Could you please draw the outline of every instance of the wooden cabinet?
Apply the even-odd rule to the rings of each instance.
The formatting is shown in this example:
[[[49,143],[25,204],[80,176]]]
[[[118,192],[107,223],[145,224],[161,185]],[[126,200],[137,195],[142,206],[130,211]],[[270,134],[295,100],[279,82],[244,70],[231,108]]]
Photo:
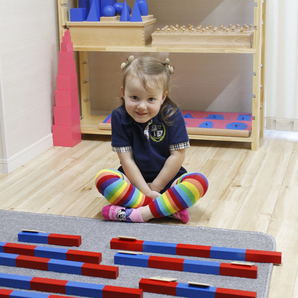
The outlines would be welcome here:
[[[125,34],[124,42],[119,37],[112,39],[117,35],[114,28],[109,28],[107,22],[69,22],[68,17],[68,9],[77,5],[75,0],[58,0],[59,24],[60,39],[68,27],[74,44],[74,50],[78,52],[80,97],[81,105],[81,130],[83,134],[111,134],[110,129],[98,129],[98,123],[102,122],[109,115],[92,115],[91,110],[89,55],[90,52],[123,53],[127,56],[131,53],[147,53],[151,55],[162,53],[173,55],[218,55],[224,60],[229,56],[238,57],[242,55],[251,57],[251,68],[247,70],[251,80],[251,100],[250,104],[252,116],[252,128],[249,137],[240,137],[230,136],[189,134],[190,139],[216,140],[251,143],[252,150],[257,150],[259,146],[259,139],[263,136],[264,122],[264,89],[262,63],[264,64],[264,48],[262,40],[264,34],[265,2],[261,0],[227,0],[223,1],[213,0],[148,0],[149,13],[154,16],[139,24],[122,24],[121,29]],[[181,42],[179,47],[169,42],[162,44],[157,42],[151,43],[150,35],[153,31],[166,25],[173,25],[177,24],[182,25],[192,24],[195,28],[201,24],[219,28],[221,23],[228,28],[230,23],[237,26],[237,24],[250,26],[251,31],[247,32],[238,38],[232,32],[230,24],[230,33],[225,33],[227,43],[223,37],[221,44],[214,45],[212,39],[208,47],[208,39],[205,33],[205,44],[195,46]],[[127,3],[133,7],[134,0],[127,0]],[[244,39],[245,34],[245,47],[240,39]],[[129,30],[131,34],[126,34],[125,29]],[[130,39],[130,35],[135,37]]]

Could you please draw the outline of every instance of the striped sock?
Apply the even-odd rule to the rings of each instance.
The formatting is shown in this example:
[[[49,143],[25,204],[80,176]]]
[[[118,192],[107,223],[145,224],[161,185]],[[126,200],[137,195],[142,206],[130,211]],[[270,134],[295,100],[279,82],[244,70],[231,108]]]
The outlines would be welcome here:
[[[160,196],[151,203],[149,205],[150,210],[154,217],[157,218],[168,216],[174,213],[188,208],[195,204],[206,192],[208,188],[208,180],[203,174],[199,173],[185,173],[177,180],[177,184],[173,186]]]
[[[96,186],[99,192],[108,200],[110,204],[132,208],[136,208],[147,205],[153,201],[152,198],[148,197],[142,193],[135,187],[125,181],[122,173],[117,170],[108,169],[104,169],[99,172],[96,176]]]

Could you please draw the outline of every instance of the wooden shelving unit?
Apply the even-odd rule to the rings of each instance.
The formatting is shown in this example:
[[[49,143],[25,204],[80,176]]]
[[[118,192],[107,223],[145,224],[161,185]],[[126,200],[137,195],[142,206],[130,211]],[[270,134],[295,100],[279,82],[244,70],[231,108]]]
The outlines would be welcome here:
[[[58,0],[59,30],[61,40],[65,30],[69,28],[71,35],[74,36],[74,50],[79,52],[79,70],[81,109],[81,130],[83,134],[93,134],[108,135],[112,133],[108,130],[102,130],[98,129],[98,123],[102,122],[107,116],[95,116],[91,115],[89,75],[88,52],[94,51],[99,52],[132,52],[153,53],[164,52],[169,53],[218,54],[249,54],[253,55],[253,82],[252,91],[253,95],[252,104],[252,128],[250,136],[246,138],[242,137],[216,136],[197,135],[189,134],[190,139],[205,140],[214,140],[251,143],[252,150],[257,150],[259,147],[259,138],[263,135],[264,125],[264,77],[262,73],[262,67],[261,60],[264,59],[264,46],[262,36],[265,31],[265,25],[263,21],[265,18],[265,9],[263,10],[266,4],[265,0],[245,0],[251,1],[254,6],[254,21],[253,25],[254,31],[251,48],[235,47],[231,46],[215,47],[195,47],[189,46],[181,47],[176,47],[164,45],[153,46],[148,42],[149,34],[153,33],[154,20],[144,22],[150,27],[144,28],[143,34],[144,38],[143,43],[132,46],[128,44],[123,44],[119,46],[115,43],[101,44],[90,42],[90,27],[94,31],[94,27],[101,28],[103,24],[90,24],[74,22],[69,22],[67,18],[67,12],[70,7],[76,7],[74,1],[62,0]],[[84,41],[87,35],[87,42]],[[129,24],[124,25],[129,27]]]

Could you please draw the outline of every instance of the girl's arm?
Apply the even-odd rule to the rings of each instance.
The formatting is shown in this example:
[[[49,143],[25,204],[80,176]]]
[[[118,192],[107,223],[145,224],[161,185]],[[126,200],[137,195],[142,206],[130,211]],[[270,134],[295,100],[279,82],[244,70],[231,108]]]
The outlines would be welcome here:
[[[133,152],[128,152],[124,153],[118,153],[119,158],[125,174],[130,181],[132,185],[133,185],[144,194],[154,199],[160,195],[157,191],[150,189],[148,185],[144,179],[133,157]]]
[[[167,159],[161,171],[160,172],[151,184],[150,187],[151,189],[156,191],[159,192],[174,178],[180,169],[182,165],[185,158],[185,150],[187,149],[183,149],[179,150],[174,150],[170,151],[170,155]]]

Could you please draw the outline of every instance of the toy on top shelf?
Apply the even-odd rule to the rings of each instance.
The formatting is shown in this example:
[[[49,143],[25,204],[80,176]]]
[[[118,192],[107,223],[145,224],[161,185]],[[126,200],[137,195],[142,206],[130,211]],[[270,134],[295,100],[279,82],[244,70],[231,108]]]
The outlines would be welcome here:
[[[81,22],[86,20],[87,16],[87,9],[85,8],[73,8],[71,9],[70,10],[70,21],[75,22]]]
[[[121,15],[121,14],[123,7],[123,3],[121,2],[116,2],[117,3],[113,4],[114,9],[115,8],[117,14],[120,15]]]
[[[143,21],[142,18],[138,3],[137,4],[137,0],[134,5],[133,12],[132,12],[130,21],[133,22],[141,22]]]
[[[77,8],[71,8],[69,11],[69,17],[71,21],[75,22],[79,22],[86,21],[88,15],[90,10],[90,4],[89,0],[80,0],[78,1],[79,7]]]
[[[90,10],[88,14],[87,20],[85,21],[90,22],[96,22],[100,20],[101,13],[100,8],[99,1],[97,0],[90,0]]]
[[[99,0],[79,0],[78,5],[79,3],[79,8],[71,8],[69,12],[70,21],[74,22],[93,21],[98,21],[100,20],[101,12],[100,4]]]
[[[143,16],[148,16],[148,4],[146,0],[136,0],[137,3],[141,14]]]
[[[65,22],[65,26],[69,28],[74,46],[75,50],[82,50],[83,48],[89,51],[91,47],[93,51],[96,47],[119,46],[147,46],[151,44],[152,40],[151,34],[153,33],[156,20],[153,15],[143,15],[140,7],[147,6],[147,2],[141,1],[139,2],[135,1],[134,10],[131,17],[131,8],[127,5],[126,0],[122,3],[111,0],[101,1],[101,6],[98,6],[99,0],[90,0],[90,7],[89,12],[87,6],[76,8],[70,9],[70,21]],[[85,11],[87,16],[86,21],[84,21]]]
[[[101,13],[102,11],[102,14],[106,6],[115,6],[113,5],[117,3],[117,0],[102,0],[98,1],[100,2]]]
[[[120,20],[122,22],[129,22],[130,20],[130,16],[128,8],[126,1],[127,0],[124,0],[123,8],[121,13]]]
[[[103,13],[103,15],[106,17],[112,17],[116,15],[116,8],[115,10],[114,6],[110,5],[108,5],[104,8]]]
[[[237,26],[230,24],[227,26],[220,25],[219,28],[212,25],[205,27],[201,25],[196,28],[190,24],[186,27],[185,25],[181,26],[177,24],[175,26],[171,25],[165,25],[162,29],[158,28],[152,34],[153,39],[152,44],[153,46],[164,45],[169,45],[177,47],[183,47],[187,46],[198,47],[208,47],[215,48],[213,47],[229,48],[233,47],[246,48],[253,48],[253,38],[254,30],[252,26],[244,25],[241,28],[239,24]]]
[[[116,10],[116,13],[119,15],[121,15],[124,5],[125,4],[121,2],[117,2],[113,5]],[[127,8],[129,12],[129,14],[131,14],[131,10],[130,6],[127,5]]]
[[[131,8],[127,5],[126,0],[122,3],[123,2],[116,2],[116,0],[89,0],[80,0],[78,8],[71,8],[69,13],[71,22],[82,22],[87,21],[87,22],[110,21],[121,21],[130,22],[128,21],[137,22],[141,22],[146,21],[152,19],[152,15],[149,19],[148,14],[148,5],[146,0],[136,0],[134,6],[134,10],[131,21]],[[115,19],[116,14],[121,15],[120,19],[117,18]]]

